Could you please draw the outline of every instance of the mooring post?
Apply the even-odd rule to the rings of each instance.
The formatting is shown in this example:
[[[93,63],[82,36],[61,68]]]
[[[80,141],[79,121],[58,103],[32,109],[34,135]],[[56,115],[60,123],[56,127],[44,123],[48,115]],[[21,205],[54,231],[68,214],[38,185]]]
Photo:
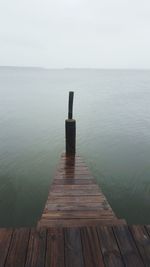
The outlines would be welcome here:
[[[65,122],[65,128],[66,144],[66,155],[75,155],[76,149],[76,122],[73,118],[73,104],[74,92],[70,91],[72,92],[69,92],[69,96],[68,111],[68,118]]]

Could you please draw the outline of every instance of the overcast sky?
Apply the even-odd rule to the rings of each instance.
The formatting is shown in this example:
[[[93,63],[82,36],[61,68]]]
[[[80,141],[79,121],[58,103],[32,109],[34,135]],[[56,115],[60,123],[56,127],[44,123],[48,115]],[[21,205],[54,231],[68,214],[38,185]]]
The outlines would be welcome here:
[[[150,0],[0,0],[0,65],[39,66],[53,68],[75,67],[116,68],[150,68]]]

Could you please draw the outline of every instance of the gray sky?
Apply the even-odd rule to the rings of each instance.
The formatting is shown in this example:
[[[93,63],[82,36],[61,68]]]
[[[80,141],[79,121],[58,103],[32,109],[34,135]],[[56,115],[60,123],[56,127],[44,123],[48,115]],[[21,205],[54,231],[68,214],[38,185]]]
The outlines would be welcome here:
[[[0,0],[0,65],[39,66],[53,68],[76,67],[116,68],[150,68],[150,0]]]

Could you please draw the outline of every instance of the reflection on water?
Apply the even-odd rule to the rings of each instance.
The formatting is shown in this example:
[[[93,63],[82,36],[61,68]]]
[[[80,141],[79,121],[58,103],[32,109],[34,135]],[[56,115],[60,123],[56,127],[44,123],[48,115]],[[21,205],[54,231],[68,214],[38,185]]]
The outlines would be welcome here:
[[[128,222],[137,223],[150,223],[150,163],[150,140],[149,136],[150,128],[150,108],[149,104],[150,94],[150,71],[127,71],[73,70],[60,70],[56,71],[40,70],[1,70],[0,69],[0,226],[16,226],[35,225],[45,204],[50,184],[61,153],[64,149],[64,122],[67,116],[68,100],[68,90],[75,90],[74,115],[77,121],[77,152],[83,157],[99,183],[116,213],[122,218],[126,218]]]

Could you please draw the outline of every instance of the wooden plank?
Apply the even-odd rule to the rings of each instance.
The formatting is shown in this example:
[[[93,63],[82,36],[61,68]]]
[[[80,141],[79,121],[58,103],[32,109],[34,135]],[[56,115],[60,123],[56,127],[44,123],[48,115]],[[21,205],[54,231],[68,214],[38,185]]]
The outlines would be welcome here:
[[[129,227],[132,234],[137,247],[140,252],[142,258],[145,265],[146,266],[150,266],[150,237],[147,232],[145,228],[143,227],[145,226],[141,226],[137,225],[139,226],[133,226]]]
[[[69,174],[61,174],[56,176],[55,175],[55,179],[61,179],[59,180],[66,179],[82,179],[89,180],[93,179],[93,177],[89,175],[85,174],[80,174],[76,175],[72,174],[73,175]]]
[[[76,163],[72,162],[68,163],[70,164],[66,163],[68,164],[62,163],[60,162],[59,166],[58,166],[57,170],[62,169],[68,168],[72,169],[83,168],[87,169],[88,168],[86,164],[85,166],[85,163],[81,162],[83,163],[79,162],[74,162]]]
[[[116,239],[112,230],[112,227],[110,226],[99,226],[101,227],[97,227],[97,230],[100,244],[102,253],[103,255],[104,262],[106,267],[123,267],[124,265],[122,261],[122,257],[120,253],[120,251],[117,244]]]
[[[94,178],[91,176],[91,175],[83,173],[79,174],[71,174],[73,175],[69,174],[63,174],[57,173],[57,175],[55,175],[55,179],[87,179],[85,180],[90,179],[90,180]]]
[[[74,170],[84,170],[88,171],[88,167],[84,164],[77,164],[79,165],[72,163],[74,164],[63,165],[65,164],[62,165],[60,164],[57,170],[60,171],[64,171],[68,170],[72,172],[74,172]]]
[[[136,266],[136,267],[140,267],[144,266],[144,265],[136,247],[130,232],[127,226],[119,226],[115,227],[115,225],[113,228],[115,236],[117,240],[122,256],[125,266],[131,267]]]
[[[29,238],[29,229],[21,228],[20,229],[16,229],[13,231],[12,240],[9,248],[8,255],[6,260],[5,267],[24,267],[26,258],[27,249]]]
[[[78,203],[80,204],[76,203],[72,202],[73,203],[68,203],[68,206],[66,203],[58,204],[51,204],[51,203],[46,205],[45,208],[44,212],[53,211],[59,211],[64,210],[62,211],[66,210],[68,211],[71,210],[77,210],[82,211],[87,210],[85,211],[89,210],[87,211],[93,210],[95,211],[100,210],[104,210],[103,202],[99,203]],[[109,205],[107,208],[108,209],[109,209]],[[104,208],[106,209],[106,207]]]
[[[115,219],[116,218],[110,219],[102,219],[104,218],[98,219],[91,218],[81,219],[62,219],[62,218],[58,220],[59,219],[44,219],[42,218],[38,223],[37,227],[47,227],[45,228],[54,227],[77,227],[86,226],[90,226],[105,225],[103,226],[110,225],[124,225],[127,223],[123,220]]]
[[[78,211],[52,211],[48,213],[43,213],[42,218],[48,218],[50,219],[55,218],[59,219],[60,218],[64,219],[65,218],[80,218],[78,219],[85,218],[103,218],[109,218],[109,219],[114,217],[114,215],[111,210],[105,211],[80,211],[76,210]]]
[[[45,257],[46,239],[46,230],[44,229],[39,229],[39,231],[35,230],[37,229],[32,229],[30,235],[28,247],[26,259],[26,262],[25,267],[45,267]]]
[[[81,242],[80,229],[74,228],[71,229],[65,229],[65,264],[66,262],[65,267],[84,267],[84,263],[83,259],[82,248]]]
[[[105,198],[105,197],[101,195],[99,196],[90,196],[90,199],[89,196],[60,196],[62,197],[56,196],[51,196],[51,194],[48,198],[48,203],[66,203],[70,202],[81,203],[87,203],[85,202],[92,203],[98,203],[106,199]]]
[[[51,228],[52,229],[48,229],[47,239],[46,254],[46,260],[45,267],[51,267],[49,266],[56,267],[63,267],[65,266],[64,259],[64,237],[62,227],[61,229]]]
[[[69,179],[55,179],[53,182],[53,184],[63,185],[68,184],[75,184],[79,185],[84,184],[86,185],[91,184],[96,184],[96,183],[95,179],[89,179],[91,180],[87,179],[71,179],[67,178]]]
[[[72,174],[70,175],[74,174],[72,175],[77,174],[81,174],[79,173],[83,174],[87,174],[90,175],[89,171],[87,170],[89,169],[82,168],[78,168],[72,169],[68,167],[68,169],[60,169],[57,171],[61,174],[60,175],[62,174],[63,175],[69,174],[67,175]]]
[[[85,173],[90,175],[92,174],[88,171],[88,167],[82,166],[74,167],[76,166],[67,166],[61,167],[59,166],[58,170],[57,168],[57,173],[55,174],[59,173],[61,174],[65,174],[69,173],[67,174],[81,173]]]
[[[73,174],[71,173],[76,174],[81,174],[79,173],[84,174],[88,174],[89,176],[90,173],[87,168],[84,168],[80,167],[82,168],[78,168],[70,169],[71,168],[60,169],[57,171],[61,174],[67,174],[65,173],[69,174]]]
[[[68,166],[67,167],[69,166],[74,167],[79,167],[77,166],[81,167],[80,166],[86,167],[85,161],[84,163],[83,160],[79,159],[78,159],[74,161],[73,160],[69,161],[61,158],[60,164],[58,165],[58,169],[60,165],[62,167]]]
[[[94,227],[89,228],[87,227],[83,228],[81,228],[81,232],[82,246],[84,258],[85,266],[88,267],[104,267],[102,254],[101,253],[99,242],[96,230]]]
[[[56,196],[58,194],[62,194],[62,197],[64,193],[64,196],[68,193],[69,196],[72,192],[74,196],[75,193],[77,193],[77,195],[80,195],[80,193],[84,193],[82,194],[86,195],[90,192],[92,194],[94,194],[94,190],[88,190],[88,192],[84,190],[80,189],[82,190],[78,189],[72,189],[74,188],[66,189],[68,188],[64,189],[66,188],[63,189],[59,188],[61,189],[57,188],[58,189],[53,188],[51,191],[50,195],[51,195],[53,196],[56,192]]]
[[[1,229],[0,230],[0,267],[3,267],[6,260],[7,255],[8,253],[8,251],[10,244],[13,230],[12,232],[12,229],[9,229],[3,228]]]
[[[89,190],[94,191],[92,190],[97,191],[95,190],[99,191],[99,186],[95,184],[85,185],[86,184],[82,185],[83,184],[77,185],[67,185],[69,184],[65,185],[59,185],[61,184],[57,185],[54,185],[54,183],[51,187],[51,190],[55,191],[59,190],[57,191],[70,190]]]
[[[53,196],[85,196],[83,195],[88,196],[92,196],[90,195],[95,196],[101,196],[101,194],[98,189],[97,192],[94,192],[94,190],[85,190],[87,191],[79,190],[64,190],[62,191],[51,191],[50,195]]]

